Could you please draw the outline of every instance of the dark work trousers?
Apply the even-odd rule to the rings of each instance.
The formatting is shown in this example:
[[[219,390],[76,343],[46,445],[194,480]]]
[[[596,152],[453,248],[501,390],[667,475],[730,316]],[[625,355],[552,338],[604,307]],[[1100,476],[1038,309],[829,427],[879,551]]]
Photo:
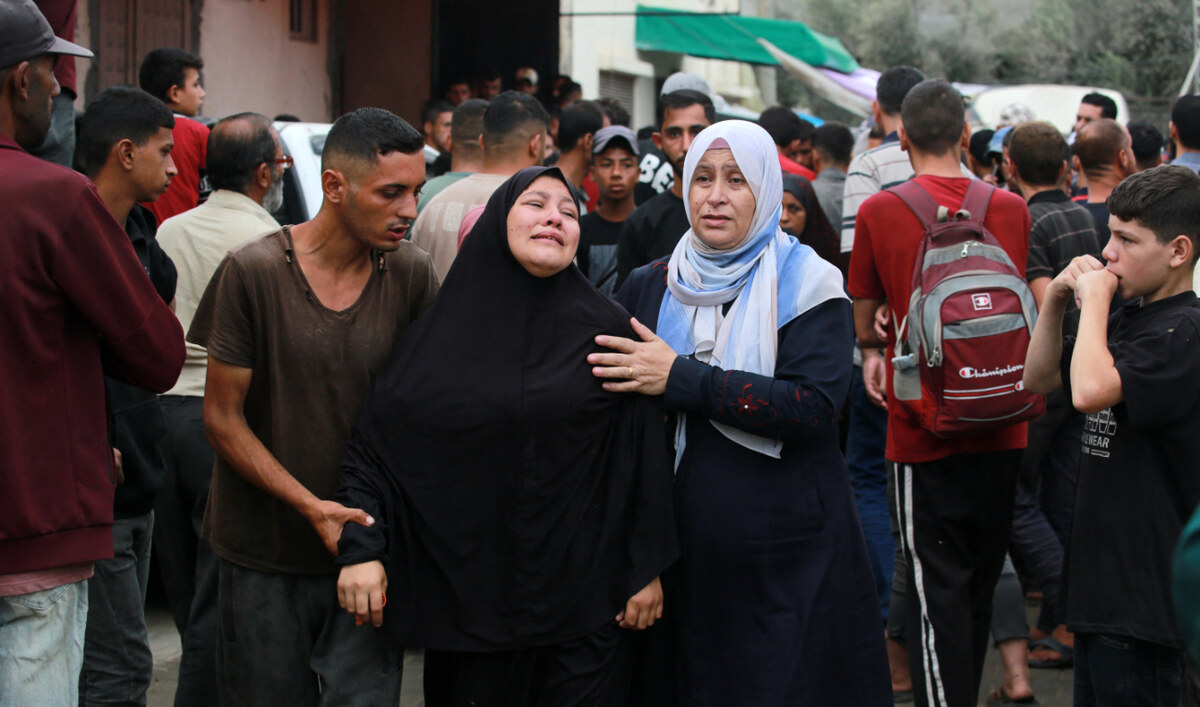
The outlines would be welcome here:
[[[1020,450],[956,455],[929,462],[895,465],[897,502],[902,542],[909,571],[907,639],[916,702],[919,707],[963,707],[976,704],[986,651],[995,588],[1010,540],[1013,503]]]
[[[1030,579],[1044,594],[1037,622],[1038,628],[1048,633],[1066,620],[1058,606],[1058,599],[1064,551],[1074,505],[1075,488],[1077,483],[1083,415],[1073,410],[1064,391],[1047,396],[1047,410],[1044,416],[1029,423],[1029,444],[1022,456],[1014,509],[1011,551]]]
[[[169,426],[163,446],[166,460],[166,474],[163,488],[156,501],[155,545],[157,562],[181,641],[182,652],[175,701],[176,707],[205,707],[217,703],[216,667],[218,558],[200,534],[211,481],[214,453],[204,434],[201,397],[168,395],[159,397]]]
[[[220,559],[219,576],[219,614],[220,634],[217,675],[221,707],[258,707],[264,705],[286,705],[290,707],[368,707],[399,704],[404,649],[372,624],[356,625],[355,617],[337,605],[337,574],[305,576],[258,572]]]
[[[891,532],[887,483],[887,468],[884,456],[886,441],[887,412],[871,403],[866,394],[861,367],[855,366],[852,374],[849,401],[849,417],[845,459],[868,549],[883,621],[888,621],[892,578],[895,567],[895,542]]]
[[[54,97],[50,128],[42,144],[30,152],[36,156],[73,169],[76,139],[74,102],[76,98],[75,92],[69,89],[63,88],[58,96]]]
[[[1074,707],[1179,707],[1182,700],[1182,682],[1185,660],[1185,651],[1125,636],[1101,634],[1076,633],[1074,647]]]
[[[578,639],[542,647],[479,653],[426,650],[424,686],[426,703],[429,707],[623,707],[629,703],[630,678],[632,670],[633,634],[612,621],[591,634]]]
[[[87,581],[88,606],[83,665],[79,687],[79,706],[86,707],[105,705],[146,705],[153,669],[153,659],[149,645],[144,609],[149,573],[151,543],[155,514],[149,512],[139,516],[115,519],[113,526],[114,558],[94,562],[94,576]]]
[[[998,646],[1002,642],[1017,639],[1027,640],[1029,629],[1025,608],[1025,599],[1019,579],[1010,557],[1006,555],[1001,573],[996,585],[993,597],[993,612],[991,622],[991,631],[994,644]]]

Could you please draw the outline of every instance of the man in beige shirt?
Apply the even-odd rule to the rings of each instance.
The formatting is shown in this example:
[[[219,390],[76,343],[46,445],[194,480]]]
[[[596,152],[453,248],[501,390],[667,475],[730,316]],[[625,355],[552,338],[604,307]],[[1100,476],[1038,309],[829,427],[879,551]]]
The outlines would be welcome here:
[[[176,624],[183,641],[178,693],[189,704],[215,704],[217,700],[215,672],[217,631],[217,559],[200,533],[214,462],[213,451],[203,433],[202,408],[208,355],[204,348],[188,342],[184,368],[176,385],[161,398],[168,424],[166,445],[167,477],[158,499],[154,542]],[[166,220],[158,229],[158,242],[176,264],[179,277],[176,295],[177,314],[185,330],[190,326],[198,304],[214,271],[231,248],[260,235],[279,229],[271,215],[282,203],[283,172],[291,163],[283,155],[279,138],[269,119],[258,114],[246,113],[224,119],[212,129],[208,144],[208,174],[215,191],[204,204]]]
[[[547,139],[548,115],[537,100],[524,93],[509,90],[491,101],[484,114],[481,140],[484,151],[484,165],[481,171],[466,177],[446,188],[424,206],[412,227],[412,241],[431,255],[440,281],[444,280],[457,254],[459,228],[464,218],[471,209],[485,204],[495,189],[520,169],[540,164]]]

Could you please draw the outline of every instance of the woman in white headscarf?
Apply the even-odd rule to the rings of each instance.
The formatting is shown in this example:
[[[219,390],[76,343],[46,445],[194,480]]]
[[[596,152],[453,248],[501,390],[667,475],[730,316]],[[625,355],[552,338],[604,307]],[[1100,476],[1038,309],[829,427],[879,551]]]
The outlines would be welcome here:
[[[635,315],[634,328],[643,341],[602,335],[596,342],[618,353],[591,354],[588,359],[608,390],[664,396],[666,407],[678,415],[675,437],[676,501],[684,554],[669,578],[667,610],[681,682],[676,700],[691,707],[730,704],[871,706],[891,704],[890,683],[871,567],[838,442],[837,413],[847,394],[852,369],[853,319],[839,271],[779,228],[783,183],[774,142],[760,126],[741,121],[726,121],[704,129],[691,146],[683,168],[689,229],[670,256],[633,271],[616,298]]]

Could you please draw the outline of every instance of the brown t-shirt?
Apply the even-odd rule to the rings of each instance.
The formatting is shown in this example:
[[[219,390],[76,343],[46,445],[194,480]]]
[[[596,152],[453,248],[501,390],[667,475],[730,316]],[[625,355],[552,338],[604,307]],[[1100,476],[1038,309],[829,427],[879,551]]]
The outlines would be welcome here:
[[[187,339],[223,362],[253,370],[243,409],[249,427],[291,475],[319,498],[331,499],[338,485],[345,445],[371,381],[407,328],[432,302],[439,285],[429,256],[407,241],[394,253],[371,252],[375,268],[356,303],[339,313],[324,307],[312,291],[295,257],[287,228],[235,247],[223,260],[211,280],[196,311]],[[291,506],[246,481],[226,461],[217,456],[205,521],[205,537],[223,559],[255,570],[296,574],[317,574],[335,571],[333,559],[310,524]]]

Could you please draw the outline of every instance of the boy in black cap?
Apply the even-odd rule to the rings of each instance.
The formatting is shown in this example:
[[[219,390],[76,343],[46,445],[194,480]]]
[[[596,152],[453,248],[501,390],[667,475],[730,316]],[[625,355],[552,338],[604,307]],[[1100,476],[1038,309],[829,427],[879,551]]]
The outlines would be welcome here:
[[[584,216],[580,221],[580,242],[577,254],[577,264],[590,281],[605,294],[611,296],[615,288],[617,268],[617,248],[622,225],[635,208],[633,193],[639,174],[638,160],[639,154],[636,135],[630,128],[622,126],[609,126],[596,131],[593,146],[593,172],[600,191],[600,203],[596,210]]]
[[[1200,303],[1191,288],[1200,230],[1200,176],[1184,166],[1163,166],[1133,175],[1114,188],[1107,201],[1111,237],[1103,251],[1107,266],[1092,256],[1079,256],[1049,284],[1027,356],[1023,381],[1028,390],[1045,394],[1064,387],[1076,409],[1086,414],[1075,509],[1068,542],[1060,604],[1065,607],[1067,627],[1075,634],[1075,704],[1179,705],[1185,653],[1170,597],[1170,563],[1175,543],[1200,498],[1200,480],[1195,461],[1200,455]],[[1062,336],[1064,314],[1071,299],[1081,304],[1077,336]],[[1129,303],[1110,313],[1114,293]]]

